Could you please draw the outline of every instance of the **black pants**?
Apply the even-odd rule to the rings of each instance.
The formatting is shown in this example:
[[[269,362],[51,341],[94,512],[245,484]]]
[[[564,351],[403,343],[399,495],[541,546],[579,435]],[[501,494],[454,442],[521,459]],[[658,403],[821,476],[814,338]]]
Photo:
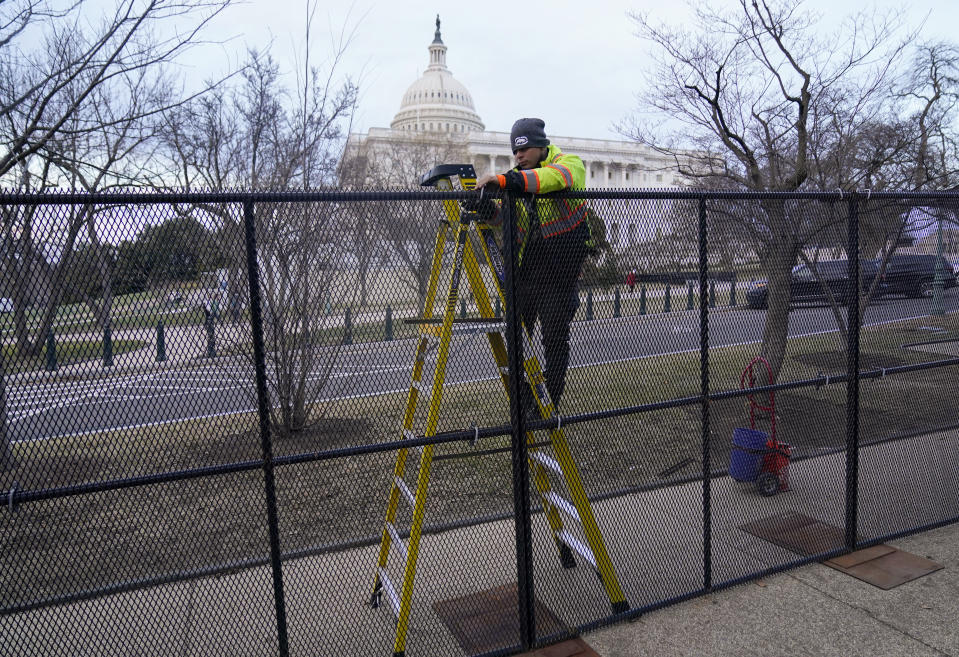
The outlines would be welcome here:
[[[528,245],[519,269],[517,290],[518,294],[518,309],[528,332],[532,335],[535,325],[539,321],[545,362],[544,373],[547,390],[556,409],[564,390],[570,350],[569,344],[570,324],[579,305],[577,284],[586,254],[586,240],[589,236],[584,223],[574,230],[548,239],[535,236]],[[523,386],[524,393],[521,399],[525,409],[533,403],[528,386]]]

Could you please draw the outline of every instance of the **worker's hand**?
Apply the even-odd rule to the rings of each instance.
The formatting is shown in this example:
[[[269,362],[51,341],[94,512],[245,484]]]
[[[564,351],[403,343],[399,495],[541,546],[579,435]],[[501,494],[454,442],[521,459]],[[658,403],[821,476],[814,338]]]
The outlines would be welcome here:
[[[487,221],[496,215],[496,208],[494,204],[490,199],[481,197],[481,195],[474,198],[464,199],[460,201],[461,205],[465,211],[469,212],[476,213],[481,221]]]
[[[491,174],[487,174],[477,180],[476,185],[476,189],[482,189],[488,185],[492,185],[498,189],[499,187],[499,183],[496,175]]]

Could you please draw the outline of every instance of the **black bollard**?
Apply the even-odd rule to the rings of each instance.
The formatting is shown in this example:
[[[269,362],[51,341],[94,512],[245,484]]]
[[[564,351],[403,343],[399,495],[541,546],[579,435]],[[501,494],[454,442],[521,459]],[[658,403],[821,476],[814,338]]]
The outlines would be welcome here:
[[[687,304],[686,309],[691,311],[694,307],[694,301],[693,286],[691,283],[687,283]]]
[[[52,326],[48,331],[46,346],[46,371],[56,371],[58,367],[55,340]]]
[[[641,285],[640,300],[640,315],[645,315],[647,311],[647,292],[645,284]]]
[[[715,301],[716,303],[715,294],[715,281],[710,281],[709,290],[709,308],[715,308]]]
[[[393,324],[392,311],[390,306],[387,306],[386,310],[385,325],[385,341],[393,341]]]
[[[615,288],[614,300],[613,317],[617,318],[621,317],[621,299],[619,287]]]
[[[206,318],[207,346],[207,351],[206,356],[209,358],[216,358],[216,349],[214,325],[214,316],[212,312],[208,312]]]
[[[347,345],[352,344],[353,341],[352,330],[351,310],[348,306],[345,311],[344,320],[344,331],[342,343]]]
[[[671,312],[671,289],[668,283],[665,288],[664,308],[663,312],[667,313]]]
[[[104,326],[103,355],[103,367],[110,367],[114,365],[113,356],[112,333],[111,323],[108,319]]]
[[[586,316],[586,320],[589,321],[593,320],[593,299],[592,290],[587,291]]]
[[[157,322],[157,362],[164,362],[166,358],[164,327],[162,320]]]
[[[730,299],[729,306],[737,306],[736,295],[736,285],[737,279],[735,273],[731,281],[730,294]]]

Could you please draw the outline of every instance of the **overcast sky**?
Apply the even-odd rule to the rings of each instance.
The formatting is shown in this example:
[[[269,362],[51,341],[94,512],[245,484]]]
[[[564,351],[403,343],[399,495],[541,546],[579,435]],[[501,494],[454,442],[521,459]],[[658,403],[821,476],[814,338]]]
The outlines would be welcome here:
[[[473,3],[382,0],[324,0],[316,13],[314,59],[330,53],[330,28],[351,30],[353,37],[339,71],[357,78],[361,86],[361,102],[353,129],[366,132],[370,127],[388,127],[408,86],[420,77],[428,64],[428,47],[434,36],[436,13],[440,15],[443,42],[448,46],[447,64],[455,78],[471,92],[476,110],[489,130],[508,131],[515,117],[536,115],[545,119],[549,135],[620,139],[613,126],[636,108],[635,96],[647,58],[647,44],[635,35],[636,26],[626,13],[647,11],[667,22],[681,21],[687,9],[681,0],[552,0],[548,2],[477,2]],[[248,0],[245,4],[229,9],[228,21],[221,21],[216,34],[234,36],[227,49],[242,53],[244,45],[261,46],[273,39],[273,53],[286,71],[294,70],[294,44],[302,43],[306,0]],[[806,7],[824,13],[824,29],[846,16],[845,6],[905,6],[908,24],[917,26],[924,20],[923,37],[958,40],[953,34],[959,23],[959,4],[956,0],[866,1],[807,0]],[[733,0],[712,0],[729,4]]]

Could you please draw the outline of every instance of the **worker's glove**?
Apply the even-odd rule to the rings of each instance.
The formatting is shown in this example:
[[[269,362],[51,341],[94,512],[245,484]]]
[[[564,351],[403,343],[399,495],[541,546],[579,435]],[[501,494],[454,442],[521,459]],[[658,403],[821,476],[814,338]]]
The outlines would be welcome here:
[[[478,196],[474,198],[464,199],[460,201],[462,207],[466,212],[475,213],[479,221],[487,222],[496,215],[497,210],[495,205],[491,199]]]

